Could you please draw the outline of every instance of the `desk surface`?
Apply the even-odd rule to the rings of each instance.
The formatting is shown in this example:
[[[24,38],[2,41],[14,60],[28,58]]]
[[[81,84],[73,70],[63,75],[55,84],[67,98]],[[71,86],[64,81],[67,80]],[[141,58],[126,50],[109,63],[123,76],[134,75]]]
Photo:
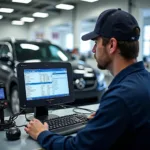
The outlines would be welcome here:
[[[41,146],[35,141],[28,136],[24,130],[24,127],[22,127],[20,128],[21,132],[21,136],[19,140],[13,141],[8,141],[6,138],[5,131],[0,131],[0,149],[3,150],[19,150],[17,149],[24,150],[28,150],[26,149],[33,150],[40,150],[41,148]],[[51,114],[55,114],[59,116],[62,116],[71,114],[75,113],[73,112],[73,108],[66,108],[68,109],[63,109],[55,110],[49,113]],[[23,125],[28,123],[26,121],[24,115],[20,115],[16,120],[16,122],[17,126]],[[86,108],[96,111],[99,105],[100,104],[95,104],[93,105],[83,106],[81,107]],[[82,112],[82,110],[79,111]],[[31,114],[27,115],[28,116]]]

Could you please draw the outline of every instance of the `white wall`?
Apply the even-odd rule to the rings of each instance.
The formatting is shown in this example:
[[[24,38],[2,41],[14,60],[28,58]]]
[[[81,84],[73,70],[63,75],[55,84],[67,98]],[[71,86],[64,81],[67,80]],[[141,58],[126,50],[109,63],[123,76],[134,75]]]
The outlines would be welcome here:
[[[7,21],[2,21],[1,19],[0,24],[0,39],[3,38],[7,37],[11,37],[27,39],[29,37],[28,32],[29,30],[27,29],[29,29],[27,25],[21,26],[19,26],[11,25],[11,23]]]

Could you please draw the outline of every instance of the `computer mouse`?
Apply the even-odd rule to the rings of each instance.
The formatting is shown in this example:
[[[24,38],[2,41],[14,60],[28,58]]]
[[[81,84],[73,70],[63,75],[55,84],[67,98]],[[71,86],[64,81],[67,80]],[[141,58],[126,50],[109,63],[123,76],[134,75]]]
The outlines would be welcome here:
[[[20,137],[21,136],[21,132],[19,128],[15,127],[13,127],[9,128],[6,132],[6,136],[8,140],[13,141],[14,140],[18,140]]]

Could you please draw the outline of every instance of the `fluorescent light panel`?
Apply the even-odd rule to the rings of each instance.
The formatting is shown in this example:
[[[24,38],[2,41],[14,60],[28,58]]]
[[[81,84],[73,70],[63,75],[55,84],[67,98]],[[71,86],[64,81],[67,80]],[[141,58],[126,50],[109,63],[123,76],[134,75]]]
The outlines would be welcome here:
[[[0,15],[0,19],[4,18],[2,17],[4,16]]]
[[[27,4],[31,2],[33,0],[12,0],[12,2],[20,3],[24,3]]]
[[[0,12],[7,13],[12,13],[14,10],[15,9],[7,8],[0,8]]]
[[[32,22],[36,19],[29,17],[24,17],[20,19],[22,20],[20,21],[27,22]]]
[[[24,25],[24,22],[16,20],[15,20],[11,22],[13,23],[11,24],[16,25]]]
[[[55,6],[57,7],[55,8],[60,9],[69,10],[74,9],[74,6],[73,5],[63,4],[59,4]]]
[[[82,0],[80,1],[91,2],[91,3],[94,2],[99,1],[97,0]]]
[[[46,13],[37,12],[33,14],[34,17],[45,18],[49,16],[49,15],[50,14]]]

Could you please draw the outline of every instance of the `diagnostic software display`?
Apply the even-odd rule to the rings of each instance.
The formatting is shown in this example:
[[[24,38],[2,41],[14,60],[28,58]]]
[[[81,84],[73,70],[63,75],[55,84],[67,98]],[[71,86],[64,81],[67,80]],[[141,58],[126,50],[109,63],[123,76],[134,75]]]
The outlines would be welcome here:
[[[32,100],[45,99],[59,97],[64,97],[69,95],[68,79],[67,74],[67,69],[65,68],[54,68],[52,69],[24,69],[25,88],[26,94],[26,100],[30,101]]]

